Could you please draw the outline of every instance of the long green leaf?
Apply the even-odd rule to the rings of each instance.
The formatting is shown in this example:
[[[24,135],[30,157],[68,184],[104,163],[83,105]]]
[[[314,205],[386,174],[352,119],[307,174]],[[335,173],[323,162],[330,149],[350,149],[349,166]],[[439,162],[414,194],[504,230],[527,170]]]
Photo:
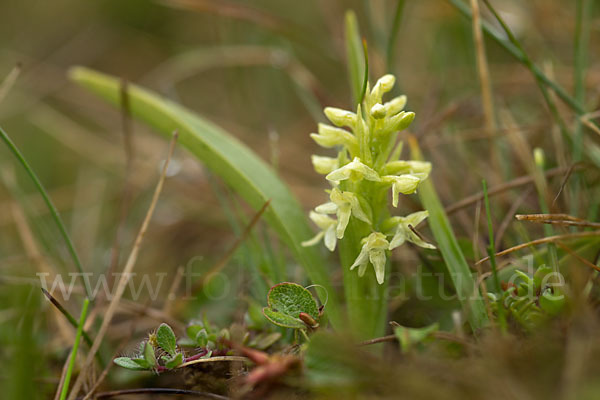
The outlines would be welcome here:
[[[458,297],[468,318],[471,327],[475,331],[485,326],[488,322],[488,318],[483,300],[479,293],[468,265],[456,238],[446,214],[435,189],[431,177],[420,184],[418,193],[422,203],[429,214],[428,221],[454,285]],[[423,160],[421,152],[416,140],[410,140],[412,157],[417,160]]]
[[[170,101],[152,92],[135,85],[129,85],[130,110],[133,116],[145,122],[167,137],[176,129],[179,133],[178,143],[204,162],[207,167],[219,176],[255,209],[260,209],[267,200],[271,199],[271,205],[264,215],[265,219],[278,234],[282,241],[287,244],[298,261],[303,266],[312,282],[324,286],[329,293],[328,312],[333,324],[340,322],[339,303],[330,281],[329,274],[323,259],[317,249],[302,247],[301,242],[312,236],[305,214],[298,202],[284,183],[280,180],[269,166],[241,142],[217,126],[200,117],[184,107]],[[71,79],[116,106],[119,104],[119,79],[87,68],[75,67],[69,73]],[[285,276],[285,271],[279,271],[278,276]]]

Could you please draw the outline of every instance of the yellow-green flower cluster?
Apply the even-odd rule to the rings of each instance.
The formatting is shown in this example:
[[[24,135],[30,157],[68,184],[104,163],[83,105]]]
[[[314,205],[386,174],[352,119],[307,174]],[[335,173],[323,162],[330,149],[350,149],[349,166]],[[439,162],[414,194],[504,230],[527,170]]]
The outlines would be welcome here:
[[[403,110],[407,99],[403,95],[383,103],[383,95],[391,90],[395,82],[394,75],[384,75],[371,90],[368,85],[363,102],[358,105],[356,113],[332,107],[325,108],[324,113],[334,126],[323,124],[318,124],[318,132],[310,135],[321,147],[338,149],[337,158],[312,155],[312,162],[316,171],[325,176],[332,186],[329,192],[329,201],[316,207],[310,214],[311,219],[321,231],[313,238],[302,244],[306,246],[314,245],[322,239],[329,250],[334,252],[337,240],[343,238],[350,221],[354,219],[363,226],[362,232],[369,232],[362,240],[362,248],[351,269],[358,267],[359,276],[363,276],[369,264],[373,265],[378,283],[383,284],[385,275],[386,253],[408,241],[425,248],[435,247],[424,241],[412,229],[427,217],[427,211],[416,212],[405,217],[391,217],[388,208],[390,188],[392,205],[397,208],[400,194],[415,193],[419,184],[428,177],[431,167],[429,162],[399,160],[403,143],[397,141],[398,132],[408,127],[416,114]]]

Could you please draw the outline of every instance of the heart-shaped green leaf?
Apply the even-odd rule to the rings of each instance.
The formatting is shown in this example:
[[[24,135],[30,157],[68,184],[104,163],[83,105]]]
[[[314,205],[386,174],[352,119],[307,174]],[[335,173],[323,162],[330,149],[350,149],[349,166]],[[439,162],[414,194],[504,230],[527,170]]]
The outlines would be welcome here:
[[[267,319],[278,326],[296,329],[301,329],[306,328],[306,324],[299,318],[300,313],[306,313],[316,321],[319,319],[319,312],[316,300],[309,291],[300,285],[294,283],[284,282],[272,287],[268,295],[268,307],[263,308],[263,313]]]

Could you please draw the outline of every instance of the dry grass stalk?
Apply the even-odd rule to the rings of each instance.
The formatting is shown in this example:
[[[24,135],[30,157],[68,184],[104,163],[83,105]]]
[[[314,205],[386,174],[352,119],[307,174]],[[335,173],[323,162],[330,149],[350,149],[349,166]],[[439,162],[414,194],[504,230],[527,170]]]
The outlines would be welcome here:
[[[170,144],[168,156],[165,162],[149,208],[137,236],[117,287],[115,294],[110,303],[107,310],[104,315],[104,319],[91,348],[82,367],[79,375],[73,386],[69,396],[69,400],[75,399],[84,382],[87,370],[92,363],[96,352],[97,352],[108,329],[114,315],[119,305],[120,300],[123,295],[136,262],[140,247],[154,211],[164,184],[169,163],[173,154],[177,137],[177,133],[175,132]]]

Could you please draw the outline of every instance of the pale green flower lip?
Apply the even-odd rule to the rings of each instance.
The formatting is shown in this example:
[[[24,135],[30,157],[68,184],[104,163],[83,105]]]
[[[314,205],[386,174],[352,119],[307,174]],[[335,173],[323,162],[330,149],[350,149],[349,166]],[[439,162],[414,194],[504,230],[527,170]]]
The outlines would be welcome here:
[[[420,173],[429,174],[431,171],[432,167],[430,162],[420,161],[412,161],[398,160],[389,162],[384,166],[383,171],[385,175],[410,174],[422,174]]]
[[[337,158],[328,157],[322,156],[312,155],[311,160],[314,168],[317,173],[324,174],[328,174],[335,170],[339,167],[339,162]]]
[[[342,239],[346,228],[352,215],[358,219],[370,224],[372,223],[369,217],[362,208],[356,194],[351,192],[343,192],[335,187],[331,192],[330,197],[331,201],[318,206],[314,209],[317,213],[328,214],[337,214],[338,219],[336,231],[338,239]]]
[[[362,277],[365,272],[369,262],[373,265],[378,283],[383,284],[385,276],[385,269],[386,257],[385,252],[389,247],[389,243],[387,240],[385,235],[379,232],[373,232],[367,237],[363,239],[363,245],[360,253],[353,264],[350,268],[352,270],[359,266],[358,274]]]
[[[392,203],[394,207],[398,207],[398,199],[399,193],[406,194],[411,194],[416,192],[417,188],[420,183],[422,179],[416,175],[408,174],[404,174],[399,176],[383,176],[383,182],[390,183],[392,184],[392,194],[393,196]]]
[[[318,212],[311,211],[309,218],[322,230],[315,236],[309,240],[302,242],[301,245],[305,247],[311,246],[317,244],[323,237],[325,245],[330,251],[334,251],[336,246],[337,239],[336,235],[336,231],[337,221],[325,215],[317,213]]]
[[[377,182],[381,181],[379,174],[374,170],[361,162],[361,160],[356,156],[353,161],[340,168],[333,171],[326,176],[326,179],[330,181],[337,182],[348,179],[355,181],[359,181],[364,179]]]
[[[391,218],[391,221],[396,227],[395,233],[389,245],[389,250],[392,250],[402,245],[406,241],[411,242],[420,247],[431,249],[437,248],[432,244],[426,242],[417,235],[410,229],[409,225],[414,228],[429,216],[427,211],[420,211],[411,214],[405,217],[395,217]]]

